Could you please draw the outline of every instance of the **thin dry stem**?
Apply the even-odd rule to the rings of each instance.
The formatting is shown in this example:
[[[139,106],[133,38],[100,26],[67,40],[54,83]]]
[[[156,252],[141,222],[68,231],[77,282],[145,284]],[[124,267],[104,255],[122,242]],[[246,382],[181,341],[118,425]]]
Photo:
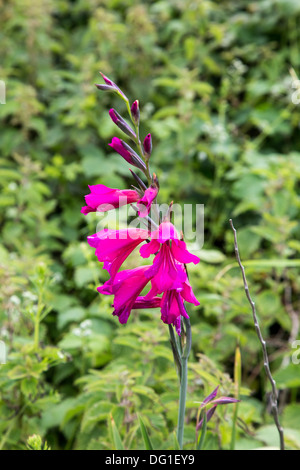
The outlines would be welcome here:
[[[278,393],[275,382],[272,376],[270,369],[269,361],[266,344],[262,336],[256,312],[255,304],[251,297],[248,286],[244,267],[242,264],[239,252],[237,240],[237,233],[232,221],[232,218],[229,221],[234,234],[234,245],[236,258],[241,270],[242,274],[245,292],[248,300],[251,306],[255,329],[260,342],[262,347],[264,362],[264,366],[266,373],[267,377],[270,381],[272,390],[271,397],[271,402],[272,412],[276,426],[278,430],[280,441],[280,450],[284,450],[284,438],[283,429],[280,424],[279,420],[278,403]]]

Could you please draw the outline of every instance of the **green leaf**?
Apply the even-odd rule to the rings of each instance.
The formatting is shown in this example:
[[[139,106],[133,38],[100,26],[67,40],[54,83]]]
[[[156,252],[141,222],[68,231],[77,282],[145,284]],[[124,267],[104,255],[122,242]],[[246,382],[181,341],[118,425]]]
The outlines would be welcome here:
[[[146,428],[140,415],[138,415],[139,422],[140,426],[140,428],[144,442],[146,451],[147,450],[153,450],[153,447],[151,442]]]
[[[77,323],[81,321],[85,316],[85,311],[83,308],[79,307],[74,307],[72,308],[67,310],[60,313],[57,320],[57,326],[59,329],[63,329],[67,324],[71,322],[75,322]]]
[[[124,446],[121,439],[119,432],[117,428],[114,420],[112,415],[110,415],[110,421],[112,430],[114,445],[116,450],[124,450]]]
[[[21,390],[23,394],[27,397],[31,396],[31,398],[35,397],[35,396],[37,393],[37,389],[38,381],[36,378],[32,377],[26,377],[28,378],[24,378],[21,382]]]
[[[175,431],[173,431],[174,448],[174,450],[180,450],[180,446],[178,441],[177,436]]]
[[[226,258],[226,257],[222,252],[215,250],[200,250],[199,253],[200,260],[211,264],[218,264],[224,262],[224,261]]]
[[[299,366],[298,364],[293,364],[291,363],[286,367],[275,372],[273,376],[275,381],[276,381],[278,388],[296,388],[300,387],[300,383]]]
[[[201,430],[201,434],[199,434],[198,441],[196,449],[198,450],[202,450],[203,448],[206,435],[207,427],[207,418],[206,411],[202,409],[199,420],[200,422],[203,418],[203,421]]]

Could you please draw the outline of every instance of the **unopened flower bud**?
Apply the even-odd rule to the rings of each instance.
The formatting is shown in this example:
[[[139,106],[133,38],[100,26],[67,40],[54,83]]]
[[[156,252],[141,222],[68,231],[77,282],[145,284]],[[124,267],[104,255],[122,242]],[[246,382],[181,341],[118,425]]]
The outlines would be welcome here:
[[[131,138],[134,140],[136,139],[136,135],[135,133],[122,117],[117,112],[117,111],[113,109],[109,109],[109,114],[113,122],[126,134]]]
[[[144,171],[146,167],[144,163],[136,152],[126,143],[120,139],[116,137],[113,137],[112,142],[108,145],[111,147],[118,153],[129,163],[143,170]]]
[[[149,159],[151,155],[152,151],[152,140],[150,132],[145,138],[143,144],[144,149],[145,153],[145,156]]]
[[[159,190],[160,184],[159,186],[159,181],[157,176],[156,173],[153,173],[152,181],[153,185],[157,187]]]
[[[101,72],[100,73],[102,77],[105,82],[105,84],[96,84],[96,87],[101,90],[104,91],[110,91],[114,92],[120,96],[124,101],[128,101],[128,99],[126,96],[114,82],[107,77]]]
[[[132,105],[131,108],[131,116],[133,120],[133,121],[137,126],[139,123],[140,117],[139,102],[138,100],[135,100]]]

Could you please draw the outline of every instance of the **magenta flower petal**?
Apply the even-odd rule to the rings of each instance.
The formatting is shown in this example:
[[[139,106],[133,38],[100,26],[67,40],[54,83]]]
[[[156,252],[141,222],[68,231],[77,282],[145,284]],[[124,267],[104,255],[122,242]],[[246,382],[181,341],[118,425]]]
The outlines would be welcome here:
[[[127,228],[129,229],[113,230],[105,229],[87,238],[89,245],[96,249],[95,254],[100,262],[104,262],[103,268],[108,271],[111,277],[104,285],[105,292],[101,291],[101,293],[110,293],[110,288],[118,271],[123,263],[135,248],[146,239],[149,235],[147,230],[136,228]]]
[[[117,315],[121,324],[126,323],[137,298],[146,285],[150,281],[145,275],[145,273],[150,266],[143,266],[130,270],[120,271],[116,276],[111,290],[114,295],[114,303],[113,301],[114,310],[113,315]],[[102,288],[98,288],[99,292],[101,292]]]
[[[181,291],[181,295],[184,300],[195,305],[196,306],[200,305],[200,303],[195,296],[191,286],[188,279],[185,279],[187,280],[183,283],[183,287]]]
[[[165,222],[161,223],[158,229],[151,234],[151,239],[156,239],[159,243],[163,243],[170,240],[179,240],[179,237],[177,232],[173,224],[169,222]]]
[[[152,278],[152,287],[156,289],[156,294],[160,294],[166,291],[166,290],[182,288],[182,284],[186,281],[187,277],[184,266],[177,262],[173,259],[169,244],[164,243],[155,257],[152,266],[148,271],[146,275]]]
[[[172,244],[172,250],[174,258],[178,261],[185,264],[191,263],[197,264],[200,262],[200,258],[195,255],[192,254],[187,250],[185,241],[180,240],[174,240]]]
[[[132,308],[135,309],[141,309],[156,308],[161,306],[161,297],[153,297],[152,299],[148,299],[144,296],[140,296],[139,298],[138,296]]]
[[[83,206],[81,209],[81,214],[82,212],[85,216],[86,215],[91,212],[94,212],[94,209],[88,206]]]
[[[182,299],[180,293],[173,289],[173,290],[166,291],[163,295],[162,299],[161,308],[161,318],[164,323],[168,324],[172,324],[176,327],[176,331],[180,336],[181,330],[181,316],[186,318],[190,318],[189,317],[184,307]]]
[[[153,201],[156,197],[158,192],[158,188],[149,187],[145,192],[143,197],[138,201],[137,206],[139,211],[138,214],[141,217],[145,217],[149,214],[151,206]]]
[[[82,208],[81,211],[82,213],[86,214],[90,212],[103,212],[117,208],[131,203],[136,202],[140,199],[139,194],[134,190],[121,190],[107,187],[107,186],[99,184],[100,185],[95,185],[89,186],[90,194],[86,195],[85,198],[87,205]]]
[[[150,243],[148,243],[144,245],[140,248],[140,253],[143,258],[147,258],[152,254],[154,254],[159,251],[160,247],[160,245],[158,241],[156,240],[151,240]]]

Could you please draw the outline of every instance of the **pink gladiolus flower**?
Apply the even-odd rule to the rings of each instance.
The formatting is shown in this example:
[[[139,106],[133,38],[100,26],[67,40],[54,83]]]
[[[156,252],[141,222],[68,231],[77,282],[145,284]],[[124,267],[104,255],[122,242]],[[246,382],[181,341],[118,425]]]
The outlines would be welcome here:
[[[118,316],[120,324],[124,324],[126,323],[133,308],[136,302],[140,302],[137,299],[139,295],[150,280],[145,275],[150,266],[143,266],[130,270],[125,270],[120,272],[116,275],[113,283],[110,287],[108,293],[106,286],[98,287],[97,289],[100,293],[107,294],[114,294],[113,308],[114,307],[113,315]]]
[[[133,306],[133,309],[141,309],[156,308],[161,306],[161,301],[162,301],[161,297],[156,296],[149,300],[144,296],[140,296],[139,298],[138,296]]]
[[[161,318],[164,323],[169,324],[174,324],[177,334],[180,335],[181,331],[181,316],[186,317],[184,318],[189,318],[184,306],[183,300],[181,294],[177,290],[174,289],[166,291],[163,295],[161,305]]]
[[[180,335],[181,327],[181,316],[189,318],[184,306],[184,301],[198,305],[200,305],[194,294],[188,279],[184,264],[192,262],[196,265],[201,260],[187,250],[185,242],[180,239],[173,224],[169,222],[163,222],[156,231],[151,233],[151,242],[142,246],[140,249],[141,256],[145,258],[152,254],[156,253],[153,264],[144,275],[151,280],[151,289],[148,293],[145,298],[151,300],[153,297],[163,293],[161,304],[161,319],[165,323],[174,325],[178,334]]]
[[[146,258],[153,254],[157,253],[151,268],[146,274],[152,279],[152,285],[151,294],[156,295],[165,292],[166,290],[182,288],[183,283],[187,282],[187,274],[184,265],[192,262],[196,265],[201,260],[196,256],[192,254],[187,250],[185,242],[180,239],[173,224],[169,222],[163,222],[156,231],[151,233],[151,242],[141,247],[140,253],[143,258]]]
[[[103,269],[107,270],[111,277],[104,285],[101,289],[105,289],[107,293],[111,293],[111,287],[118,271],[123,263],[135,248],[149,237],[149,231],[137,228],[127,228],[129,229],[114,230],[106,229],[87,237],[88,244],[96,249],[95,254],[100,262],[104,262]]]
[[[139,210],[138,215],[141,217],[145,217],[149,214],[153,200],[156,198],[158,192],[158,188],[154,187],[151,187],[147,189],[146,190],[143,197],[139,200],[137,206]]]
[[[95,211],[103,212],[129,204],[136,202],[140,199],[139,194],[134,190],[122,190],[111,188],[101,184],[97,185],[93,185],[89,186],[91,193],[85,196],[87,206],[82,207],[81,212],[86,215],[91,212],[97,212]]]
[[[177,333],[179,336],[181,333],[181,316],[189,318],[184,305],[184,300],[197,306],[200,304],[196,298],[193,292],[190,284],[187,278],[186,281],[182,284],[181,288],[168,290],[163,293],[161,304],[161,318],[164,323],[174,325]],[[149,294],[153,291],[153,283],[152,288]]]

